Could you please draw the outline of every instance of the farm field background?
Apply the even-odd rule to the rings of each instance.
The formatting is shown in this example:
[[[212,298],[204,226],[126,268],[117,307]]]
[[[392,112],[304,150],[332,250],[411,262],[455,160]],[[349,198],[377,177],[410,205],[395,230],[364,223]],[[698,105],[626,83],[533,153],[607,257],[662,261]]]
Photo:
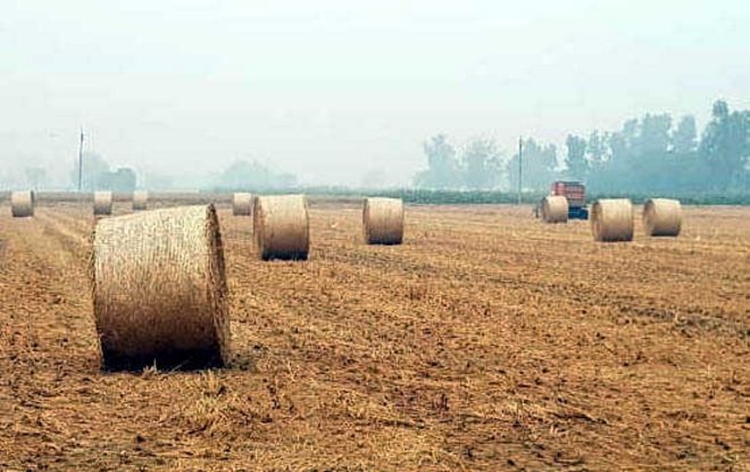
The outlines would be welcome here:
[[[680,238],[646,239],[638,219],[634,243],[603,244],[592,241],[588,221],[546,226],[531,217],[531,206],[407,206],[404,246],[367,246],[362,243],[360,206],[342,203],[315,203],[310,209],[312,250],[308,262],[261,262],[254,251],[251,218],[232,216],[228,205],[219,205],[230,295],[233,360],[228,369],[171,373],[151,368],[138,373],[103,373],[100,368],[88,278],[89,237],[94,222],[88,202],[40,205],[34,219],[12,219],[6,204],[0,216],[0,469],[17,470],[500,470],[624,470],[750,470],[750,207],[686,207]],[[130,203],[117,202],[115,214],[130,213]]]

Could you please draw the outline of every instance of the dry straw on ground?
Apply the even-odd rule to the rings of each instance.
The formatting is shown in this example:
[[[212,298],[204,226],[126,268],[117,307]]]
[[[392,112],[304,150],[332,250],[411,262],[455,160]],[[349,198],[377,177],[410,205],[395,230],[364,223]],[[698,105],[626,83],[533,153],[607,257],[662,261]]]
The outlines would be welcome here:
[[[680,232],[682,220],[681,204],[678,200],[655,198],[645,201],[643,212],[643,224],[647,235],[652,236],[678,236]]]
[[[603,242],[632,241],[634,232],[633,209],[632,202],[628,199],[600,199],[593,206],[590,215],[594,240]]]
[[[35,200],[35,196],[33,191],[17,191],[11,193],[11,212],[13,217],[29,217],[34,216]]]
[[[265,260],[277,259],[298,260],[307,260],[309,248],[309,223],[307,199],[304,195],[286,195],[284,196],[260,196],[254,199],[253,218],[253,226],[257,248],[261,258]]]
[[[135,191],[133,194],[133,202],[132,207],[134,211],[141,211],[147,209],[148,195],[148,191]]]
[[[165,209],[100,220],[95,229],[93,241],[92,269],[94,315],[100,340],[104,367],[108,369],[132,369],[156,363],[157,367],[192,368],[223,365],[227,359],[230,339],[227,295],[223,251],[218,221],[213,205]]]
[[[393,245],[402,243],[404,231],[404,211],[402,199],[384,198],[366,198],[364,203],[363,214],[363,229],[365,242],[368,244],[386,244]]]
[[[567,198],[564,196],[546,196],[541,203],[542,220],[547,223],[566,223],[568,219],[568,213],[569,207]]]
[[[94,194],[94,198],[93,211],[94,215],[98,216],[103,215],[111,215],[112,211],[113,201],[113,196],[112,192],[108,191],[95,191]]]
[[[232,201],[232,205],[233,215],[238,216],[252,216],[253,199],[253,195],[249,193],[238,193],[233,193]]]

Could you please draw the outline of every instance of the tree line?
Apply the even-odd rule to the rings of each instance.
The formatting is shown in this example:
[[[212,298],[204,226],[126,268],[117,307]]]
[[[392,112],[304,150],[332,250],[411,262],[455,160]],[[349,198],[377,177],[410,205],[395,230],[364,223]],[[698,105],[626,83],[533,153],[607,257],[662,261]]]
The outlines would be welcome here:
[[[684,116],[675,122],[670,114],[647,114],[638,119],[627,120],[618,131],[593,130],[588,136],[570,135],[566,138],[564,156],[559,156],[555,144],[543,144],[531,137],[522,141],[521,165],[522,185],[525,190],[538,191],[548,188],[551,181],[558,179],[583,180],[593,192],[613,194],[638,193],[687,194],[750,193],[750,111],[731,110],[726,102],[719,100],[713,106],[710,120],[699,136],[694,116]],[[518,186],[519,156],[517,151],[509,158],[503,157],[493,139],[481,138],[472,140],[459,151],[446,136],[441,134],[432,137],[423,144],[428,168],[415,176],[414,183],[417,188],[446,190],[451,189],[514,189]]]

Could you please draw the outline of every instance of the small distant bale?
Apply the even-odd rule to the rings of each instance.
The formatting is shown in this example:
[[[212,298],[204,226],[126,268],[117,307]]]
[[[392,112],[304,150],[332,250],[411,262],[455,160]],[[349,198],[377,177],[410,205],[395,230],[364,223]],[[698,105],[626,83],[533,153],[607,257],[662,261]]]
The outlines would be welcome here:
[[[224,257],[218,220],[213,205],[164,209],[99,220],[94,231],[91,264],[94,318],[99,337],[104,370],[130,370],[155,365],[159,368],[178,368],[191,369],[224,365],[228,361],[230,334]]]
[[[35,195],[33,191],[16,191],[11,193],[11,212],[13,217],[33,217],[35,208]]]
[[[283,196],[259,196],[254,199],[253,216],[253,227],[256,244],[260,256],[262,260],[280,259],[285,260],[307,260],[309,248],[309,222],[307,198],[303,195],[285,195]]]
[[[404,210],[403,203],[401,199],[375,197],[376,198],[366,198],[364,202],[363,215],[363,228],[365,243],[370,244],[397,245],[403,243],[404,227]]]
[[[542,199],[541,206],[542,220],[547,223],[566,223],[568,220],[569,207],[567,198],[564,196],[554,196],[550,195]]]
[[[147,209],[148,203],[148,191],[135,191],[133,194],[133,205],[132,207],[134,211],[142,211]]]
[[[233,216],[251,216],[253,208],[253,195],[249,193],[243,193],[239,192],[233,194],[232,201]]]
[[[595,241],[603,242],[632,241],[634,232],[633,209],[632,202],[628,199],[600,199],[592,207],[591,214],[592,230]]]
[[[113,203],[113,196],[112,192],[108,191],[94,191],[94,197],[93,212],[95,216],[111,215],[112,211]]]
[[[655,198],[645,201],[643,212],[642,219],[646,234],[649,236],[669,236],[674,237],[678,236],[681,230],[682,217],[681,206],[679,200],[669,199]]]

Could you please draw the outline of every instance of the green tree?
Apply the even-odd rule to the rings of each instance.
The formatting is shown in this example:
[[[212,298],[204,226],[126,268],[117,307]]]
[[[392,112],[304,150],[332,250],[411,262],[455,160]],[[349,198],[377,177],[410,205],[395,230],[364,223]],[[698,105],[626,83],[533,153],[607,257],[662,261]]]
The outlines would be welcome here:
[[[239,190],[242,189],[264,189],[287,188],[294,187],[297,183],[296,175],[285,173],[276,173],[257,161],[251,161],[239,160],[234,162],[226,169],[222,173],[219,177],[218,185],[223,188]]]
[[[545,145],[541,145],[532,138],[528,138],[523,142],[522,149],[522,170],[523,188],[533,190],[543,190],[549,187],[550,183],[556,178],[555,168],[557,167],[557,150],[555,145],[551,144]],[[514,189],[518,187],[518,165],[519,157],[517,153],[507,162],[507,172],[509,176],[510,186]]]
[[[747,170],[748,160],[750,153],[750,112],[746,111],[739,112],[737,111],[731,112],[726,102],[719,100],[713,106],[712,119],[705,128],[700,146],[700,152],[701,156],[710,168],[710,183],[714,191],[725,191],[729,189],[734,181],[741,182]]]
[[[688,115],[683,117],[680,121],[677,127],[672,134],[672,143],[675,154],[680,155],[685,155],[697,150],[697,130],[695,120],[693,116]]]
[[[567,169],[567,175],[573,179],[584,180],[587,178],[589,171],[589,163],[586,157],[587,142],[584,138],[569,134],[566,140],[567,153],[565,161]]]
[[[102,181],[108,179],[107,175],[110,171],[110,166],[101,155],[93,153],[84,153],[82,157],[83,162],[82,171],[82,188],[89,191],[99,189],[102,185]],[[78,187],[78,178],[79,176],[78,165],[77,159],[70,177],[74,187]]]
[[[495,141],[491,139],[477,138],[470,141],[463,155],[464,182],[466,187],[473,189],[491,189],[496,187],[500,182],[502,175],[502,159]]]
[[[462,176],[460,170],[460,165],[456,157],[456,152],[454,147],[449,143],[446,135],[439,134],[432,137],[422,145],[428,160],[428,168],[424,171],[420,172],[415,178],[415,185],[422,188],[439,189],[447,189],[460,187],[462,183]]]

